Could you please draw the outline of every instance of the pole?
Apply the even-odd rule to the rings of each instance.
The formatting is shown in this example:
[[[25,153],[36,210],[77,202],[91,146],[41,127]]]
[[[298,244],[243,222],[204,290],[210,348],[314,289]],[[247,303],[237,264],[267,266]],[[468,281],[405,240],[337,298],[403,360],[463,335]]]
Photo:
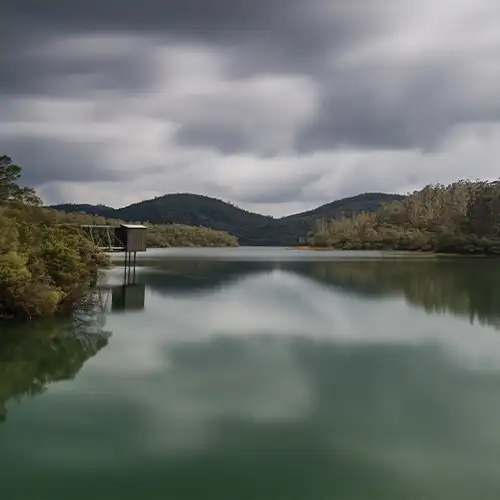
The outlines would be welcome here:
[[[135,284],[136,274],[136,256],[137,252],[134,252],[134,256],[133,271],[133,281]]]
[[[132,256],[131,252],[128,252],[128,257],[129,255],[128,262],[128,283],[130,283],[131,275],[131,268]]]

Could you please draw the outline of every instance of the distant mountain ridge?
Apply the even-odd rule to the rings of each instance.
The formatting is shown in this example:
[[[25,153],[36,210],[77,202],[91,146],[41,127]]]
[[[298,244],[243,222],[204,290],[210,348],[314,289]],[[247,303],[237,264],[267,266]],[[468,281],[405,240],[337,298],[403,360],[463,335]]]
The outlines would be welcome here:
[[[298,244],[307,237],[308,232],[316,219],[331,219],[355,215],[361,212],[378,210],[383,204],[402,199],[402,195],[382,193],[366,193],[334,201],[312,210],[278,218],[250,212],[218,199],[196,194],[182,193],[178,194],[170,194],[136,203],[117,209],[104,205],[76,204],[64,204],[54,205],[49,208],[67,212],[83,212],[108,218],[164,224],[176,223],[194,226],[201,226],[223,230],[237,237],[241,245],[256,245],[285,246]]]

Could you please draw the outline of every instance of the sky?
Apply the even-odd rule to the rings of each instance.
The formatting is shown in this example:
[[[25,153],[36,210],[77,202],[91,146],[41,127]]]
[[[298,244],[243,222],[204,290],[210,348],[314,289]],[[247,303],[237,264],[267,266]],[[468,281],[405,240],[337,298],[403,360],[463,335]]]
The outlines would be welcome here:
[[[498,0],[222,0],[2,0],[0,10],[3,28],[0,32],[0,154],[7,154],[24,169],[23,182],[34,187],[47,204],[66,202],[99,203],[117,207],[168,193],[192,192],[216,197],[256,212],[280,216],[312,208],[335,199],[371,191],[405,193],[435,182],[446,183],[465,178],[498,179],[497,161],[500,151],[500,6]]]

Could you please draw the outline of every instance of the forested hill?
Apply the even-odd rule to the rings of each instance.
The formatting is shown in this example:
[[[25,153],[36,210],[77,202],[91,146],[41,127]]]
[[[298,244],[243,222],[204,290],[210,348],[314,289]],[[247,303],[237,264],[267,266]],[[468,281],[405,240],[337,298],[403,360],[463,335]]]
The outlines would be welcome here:
[[[67,212],[83,212],[94,215],[131,221],[149,222],[155,224],[166,224],[175,223],[193,226],[202,226],[226,231],[238,238],[240,245],[262,245],[279,246],[294,245],[307,238],[307,234],[317,218],[337,218],[354,215],[364,211],[374,211],[384,204],[401,198],[401,196],[381,193],[368,193],[335,201],[314,210],[277,219],[272,217],[249,212],[224,201],[205,196],[193,194],[171,194],[137,203],[117,209],[103,205],[73,204],[54,205],[50,208]]]
[[[349,219],[325,221],[321,226],[316,227],[310,239],[311,245],[353,250],[372,249],[410,250],[470,254],[491,254],[500,255],[500,181],[479,181],[461,180],[445,186],[440,184],[429,185],[406,196],[403,200],[395,201],[372,213],[363,213]]]
[[[294,220],[300,219],[305,220],[332,219],[338,218],[349,217],[363,212],[374,212],[381,208],[382,204],[402,200],[404,196],[395,194],[379,193],[367,193],[341,199],[324,205],[312,210],[288,216],[283,219]]]

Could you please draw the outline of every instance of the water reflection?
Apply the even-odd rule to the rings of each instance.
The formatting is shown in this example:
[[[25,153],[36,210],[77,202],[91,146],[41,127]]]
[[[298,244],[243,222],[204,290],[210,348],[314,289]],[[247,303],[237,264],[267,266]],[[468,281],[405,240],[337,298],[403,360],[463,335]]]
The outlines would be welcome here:
[[[120,268],[110,273],[106,328],[114,332],[112,341],[74,377],[82,363],[108,343],[99,340],[94,348],[54,348],[48,336],[42,343],[16,336],[22,356],[15,357],[16,349],[3,348],[0,366],[33,358],[31,369],[19,364],[14,372],[23,380],[62,379],[68,381],[50,385],[44,396],[15,407],[0,430],[0,470],[4,471],[3,488],[11,499],[144,498],[274,500],[403,500],[494,500],[500,496],[499,460],[500,452],[500,334],[486,325],[496,325],[499,312],[494,287],[499,264],[488,260],[462,261],[237,262],[194,260],[144,261],[131,290],[122,288]],[[10,398],[19,393],[9,387],[26,385],[10,382],[4,392]],[[99,318],[91,332],[103,330],[104,322]],[[483,324],[469,325],[469,317],[478,317]],[[62,325],[58,325],[53,336],[61,337]]]
[[[134,284],[112,285],[103,285],[100,289],[105,301],[106,307],[109,312],[142,311],[145,306],[145,297],[146,285],[143,283],[132,283]]]
[[[7,415],[6,405],[9,400],[21,400],[24,396],[32,397],[45,391],[48,384],[59,381],[73,379],[81,369],[86,361],[95,355],[108,344],[110,333],[100,328],[98,318],[85,315],[63,322],[59,320],[42,321],[27,325],[2,325],[2,335],[0,345],[0,420],[5,422]]]
[[[483,323],[496,326],[500,326],[500,291],[498,285],[500,277],[500,262],[496,259],[436,259],[419,261],[387,260],[356,262],[346,262],[341,265],[321,262],[312,264],[310,272],[316,279],[362,295],[403,295],[410,305],[424,308],[427,312],[447,313],[462,317],[469,318],[471,322],[477,319]]]
[[[500,490],[497,461],[500,445],[497,422],[500,411],[500,378],[496,372],[465,374],[434,346],[344,345],[309,339],[279,339],[264,337],[164,343],[150,369],[135,373],[126,362],[101,372],[96,368],[82,377],[73,390],[49,399],[32,414],[19,415],[11,434],[3,436],[0,464],[7,475],[4,484],[8,492],[21,490],[27,498],[41,498],[35,493],[48,492],[46,498],[108,498],[112,495],[122,498],[231,499],[343,499],[418,500],[422,498],[442,500],[479,498],[493,500]],[[29,483],[15,483],[16,478],[29,476]],[[92,470],[92,481],[88,482],[87,470]],[[128,343],[116,337],[115,342]]]
[[[185,293],[201,293],[223,287],[251,275],[279,270],[304,277],[334,288],[338,291],[353,294],[363,298],[379,298],[402,295],[411,305],[424,309],[427,313],[448,313],[473,321],[477,319],[482,323],[498,327],[500,323],[500,262],[495,259],[448,259],[444,258],[426,259],[385,259],[324,261],[310,262],[244,262],[201,260],[167,260],[150,267],[146,266],[141,270],[138,279],[156,292],[166,295]]]

